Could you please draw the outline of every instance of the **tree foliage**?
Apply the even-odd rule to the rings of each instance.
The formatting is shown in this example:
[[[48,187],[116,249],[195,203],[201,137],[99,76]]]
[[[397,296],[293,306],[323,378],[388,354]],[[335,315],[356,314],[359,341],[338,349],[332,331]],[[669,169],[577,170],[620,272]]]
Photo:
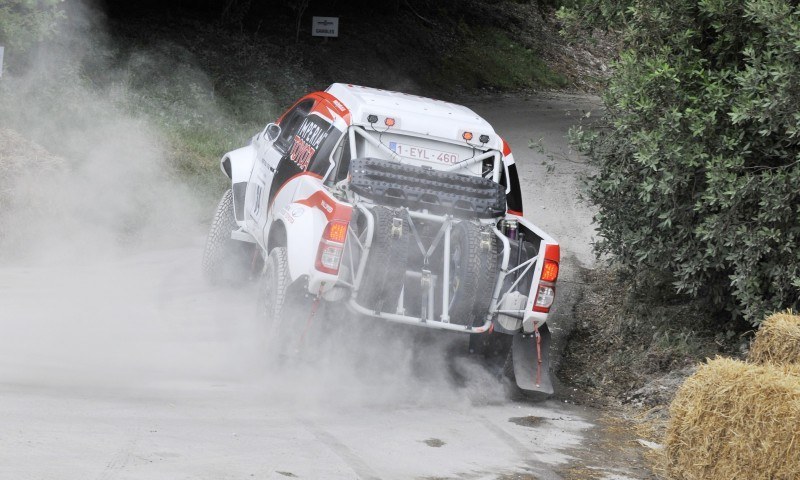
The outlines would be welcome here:
[[[596,245],[599,254],[610,253],[628,267],[657,269],[671,274],[679,291],[710,299],[715,304],[758,324],[765,312],[800,306],[800,8],[794,0],[676,0],[665,3],[649,0],[634,0],[624,28],[624,47],[604,97],[607,110],[608,127],[574,131],[576,142],[597,162],[597,172],[589,181],[589,199],[599,207],[596,219],[602,240]]]
[[[28,47],[33,43],[47,37],[55,32],[57,21],[64,15],[61,6],[63,0],[9,0],[0,3],[0,44],[16,49],[23,49]]]

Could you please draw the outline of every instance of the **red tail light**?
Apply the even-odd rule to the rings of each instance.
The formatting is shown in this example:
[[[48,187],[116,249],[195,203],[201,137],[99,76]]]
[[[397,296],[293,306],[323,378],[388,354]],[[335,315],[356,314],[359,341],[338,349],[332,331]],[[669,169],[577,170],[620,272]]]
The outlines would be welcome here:
[[[559,267],[557,262],[545,258],[544,265],[542,270],[541,279],[543,281],[550,282],[554,282],[557,280]]]
[[[558,277],[560,256],[560,246],[551,244],[545,246],[545,256],[535,300],[533,308],[534,312],[548,313],[555,297],[555,283]]]
[[[325,273],[334,274],[338,274],[340,264],[343,253],[345,240],[347,235],[348,223],[334,220],[328,223],[323,233],[318,249],[315,266],[317,270]]]

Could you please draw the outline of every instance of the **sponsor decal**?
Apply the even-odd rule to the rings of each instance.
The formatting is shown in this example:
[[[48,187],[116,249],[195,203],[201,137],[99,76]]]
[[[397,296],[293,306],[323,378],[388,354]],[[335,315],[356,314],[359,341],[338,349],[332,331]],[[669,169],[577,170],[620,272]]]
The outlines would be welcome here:
[[[285,222],[290,223],[288,224],[293,224],[295,219],[294,218],[291,214],[291,213],[288,207],[286,207],[281,211],[281,215]]]
[[[320,199],[319,203],[322,208],[329,213],[333,213],[333,207],[330,205],[324,200]]]
[[[305,119],[294,137],[294,141],[289,153],[289,157],[301,170],[305,171],[316,152],[319,147],[328,135],[330,125],[319,118],[320,117],[310,116]]]

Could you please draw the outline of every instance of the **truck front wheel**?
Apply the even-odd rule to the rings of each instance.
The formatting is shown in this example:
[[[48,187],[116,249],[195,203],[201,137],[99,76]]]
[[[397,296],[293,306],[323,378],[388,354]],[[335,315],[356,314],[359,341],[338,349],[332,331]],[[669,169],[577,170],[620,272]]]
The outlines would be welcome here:
[[[231,232],[239,229],[234,216],[232,191],[228,189],[223,195],[219,203],[209,231],[203,255],[202,266],[203,274],[211,284],[240,283],[248,278],[251,272],[251,266],[254,253],[254,245],[231,239]]]

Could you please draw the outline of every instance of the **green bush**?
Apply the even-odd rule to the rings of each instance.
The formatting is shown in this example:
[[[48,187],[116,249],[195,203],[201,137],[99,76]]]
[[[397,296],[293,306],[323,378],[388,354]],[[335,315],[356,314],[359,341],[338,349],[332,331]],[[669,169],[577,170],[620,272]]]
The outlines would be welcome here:
[[[611,254],[629,267],[655,269],[672,274],[676,290],[707,299],[757,324],[766,312],[800,306],[800,10],[796,3],[779,0],[677,0],[666,3],[649,0],[634,1],[624,31],[624,47],[604,97],[608,125],[574,131],[574,140],[597,164],[596,173],[589,179],[588,198],[599,207],[596,220],[602,240],[596,244],[598,254]]]
[[[23,49],[38,41],[51,35],[55,32],[58,20],[62,18],[64,14],[61,6],[62,0],[12,0],[0,3],[0,44],[16,49]]]
[[[566,78],[550,69],[538,52],[517,42],[505,31],[495,27],[468,28],[463,22],[459,26],[460,46],[442,59],[442,69],[437,70],[432,82],[436,85],[445,88],[458,85],[471,89],[490,86],[503,90],[534,87],[553,88],[561,88],[567,85]]]

